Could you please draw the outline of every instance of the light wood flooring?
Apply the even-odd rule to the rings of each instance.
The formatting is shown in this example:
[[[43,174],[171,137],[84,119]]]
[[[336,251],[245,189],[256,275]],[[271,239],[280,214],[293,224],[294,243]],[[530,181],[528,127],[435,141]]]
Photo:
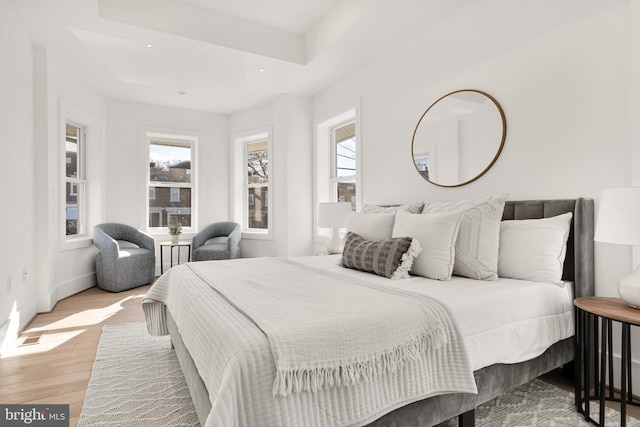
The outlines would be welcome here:
[[[144,320],[141,303],[149,285],[120,293],[109,293],[94,287],[59,302],[52,312],[37,315],[20,336],[16,346],[0,355],[0,404],[34,404],[70,404],[70,427],[77,425],[103,326],[112,323],[126,323]],[[546,381],[557,385],[573,392],[573,383],[557,370],[541,378]],[[629,415],[640,419],[640,407],[628,407]],[[22,344],[38,338],[36,344]]]
[[[0,404],[70,404],[70,426],[76,426],[79,418],[102,330],[104,324],[133,322],[145,320],[140,302],[150,286],[146,286],[119,293],[109,293],[94,287],[59,302],[52,312],[37,315],[18,339],[16,346],[4,352],[0,357]],[[36,344],[20,345],[26,340],[35,339],[40,336]]]

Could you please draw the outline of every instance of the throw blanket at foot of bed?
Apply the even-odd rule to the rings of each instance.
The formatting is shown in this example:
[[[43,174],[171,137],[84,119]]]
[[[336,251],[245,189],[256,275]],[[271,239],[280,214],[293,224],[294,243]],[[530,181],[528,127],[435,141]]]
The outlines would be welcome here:
[[[407,382],[407,389],[398,393],[406,403],[434,394],[452,392],[476,392],[475,383],[462,341],[445,306],[434,300],[420,295],[320,271],[289,260],[277,258],[257,258],[259,259],[192,263],[173,269],[152,287],[143,304],[151,333],[165,333],[162,303],[166,303],[183,336],[189,334],[186,326],[178,319],[191,318],[196,311],[189,306],[192,297],[172,297],[173,293],[185,294],[190,283],[199,282],[196,293],[203,293],[202,288],[208,288],[266,335],[272,359],[276,369],[271,392],[274,398],[302,395],[317,400],[318,394],[330,395],[333,388],[341,396],[349,389],[366,388],[370,384],[375,388],[385,384],[385,378],[395,378],[388,386],[396,389],[406,367],[407,374],[414,375],[414,367],[428,365],[429,376],[447,376],[443,384],[438,377],[424,379],[432,387],[416,387],[415,378]],[[370,421],[383,413],[380,407],[373,407],[368,415]],[[397,395],[385,408],[385,412],[400,406]],[[197,367],[199,358],[197,346],[190,350]],[[212,323],[203,312],[196,322]],[[189,316],[182,316],[180,310],[189,310]],[[202,354],[203,363],[210,355]],[[214,335],[217,324],[210,327]],[[338,420],[331,425],[344,425]],[[185,337],[187,348],[189,338]]]

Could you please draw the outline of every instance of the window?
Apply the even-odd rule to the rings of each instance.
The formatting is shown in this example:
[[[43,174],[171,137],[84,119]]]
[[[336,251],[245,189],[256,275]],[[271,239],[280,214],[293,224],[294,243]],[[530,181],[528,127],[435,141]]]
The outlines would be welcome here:
[[[331,177],[332,201],[347,202],[351,202],[353,211],[356,207],[356,149],[355,121],[332,129],[332,170]]]
[[[194,139],[185,137],[153,135],[147,134],[149,150],[148,213],[148,228],[165,228],[170,224],[179,224],[183,227],[194,227],[194,222],[192,217],[194,186],[192,171],[194,143]]]
[[[270,127],[265,129],[252,131],[234,137],[233,208],[233,219],[242,225],[243,237],[258,239],[272,239],[273,211],[273,193],[272,189],[273,175],[273,150]]]
[[[84,145],[84,131],[80,126],[67,122],[65,134],[65,162],[64,166],[65,172],[65,236],[78,236],[85,234],[85,203],[86,175],[84,157],[85,146]]]
[[[343,201],[351,203],[352,209],[356,210],[360,209],[362,203],[361,178],[362,167],[361,162],[360,117],[360,104],[359,100],[354,106],[341,112],[336,112],[314,122],[314,161],[315,187],[314,202],[317,208],[318,203]],[[314,219],[316,225],[315,236],[318,242],[322,242],[331,234],[329,229],[317,226],[317,210]]]
[[[244,197],[246,209],[245,228],[249,230],[257,230],[266,231],[269,227],[269,205],[268,201],[269,193],[269,152],[267,139],[246,143],[245,148],[245,155],[247,172],[245,186],[245,195]]]

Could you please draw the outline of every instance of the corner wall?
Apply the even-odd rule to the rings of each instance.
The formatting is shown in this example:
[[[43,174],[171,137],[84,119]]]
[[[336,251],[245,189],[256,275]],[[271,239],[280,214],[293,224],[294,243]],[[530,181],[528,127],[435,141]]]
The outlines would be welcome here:
[[[0,179],[3,183],[1,216],[4,227],[3,236],[4,244],[0,245],[0,351],[13,342],[17,333],[36,313],[36,286],[32,274],[35,264],[35,242],[34,217],[35,207],[34,184],[34,105],[33,58],[31,41],[13,9],[5,2],[0,2],[0,56],[5,59],[0,67],[0,127],[3,131],[2,147],[3,161],[0,170]],[[27,269],[27,276],[23,280],[23,269]]]

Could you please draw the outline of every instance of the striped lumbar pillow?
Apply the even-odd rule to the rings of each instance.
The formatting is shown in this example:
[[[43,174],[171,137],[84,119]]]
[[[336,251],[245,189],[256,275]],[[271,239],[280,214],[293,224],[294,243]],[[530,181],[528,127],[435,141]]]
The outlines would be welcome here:
[[[345,267],[363,271],[394,279],[409,277],[409,272],[415,258],[421,250],[418,240],[408,237],[399,237],[378,241],[368,240],[353,232],[349,232],[346,237],[343,251],[341,264]]]

